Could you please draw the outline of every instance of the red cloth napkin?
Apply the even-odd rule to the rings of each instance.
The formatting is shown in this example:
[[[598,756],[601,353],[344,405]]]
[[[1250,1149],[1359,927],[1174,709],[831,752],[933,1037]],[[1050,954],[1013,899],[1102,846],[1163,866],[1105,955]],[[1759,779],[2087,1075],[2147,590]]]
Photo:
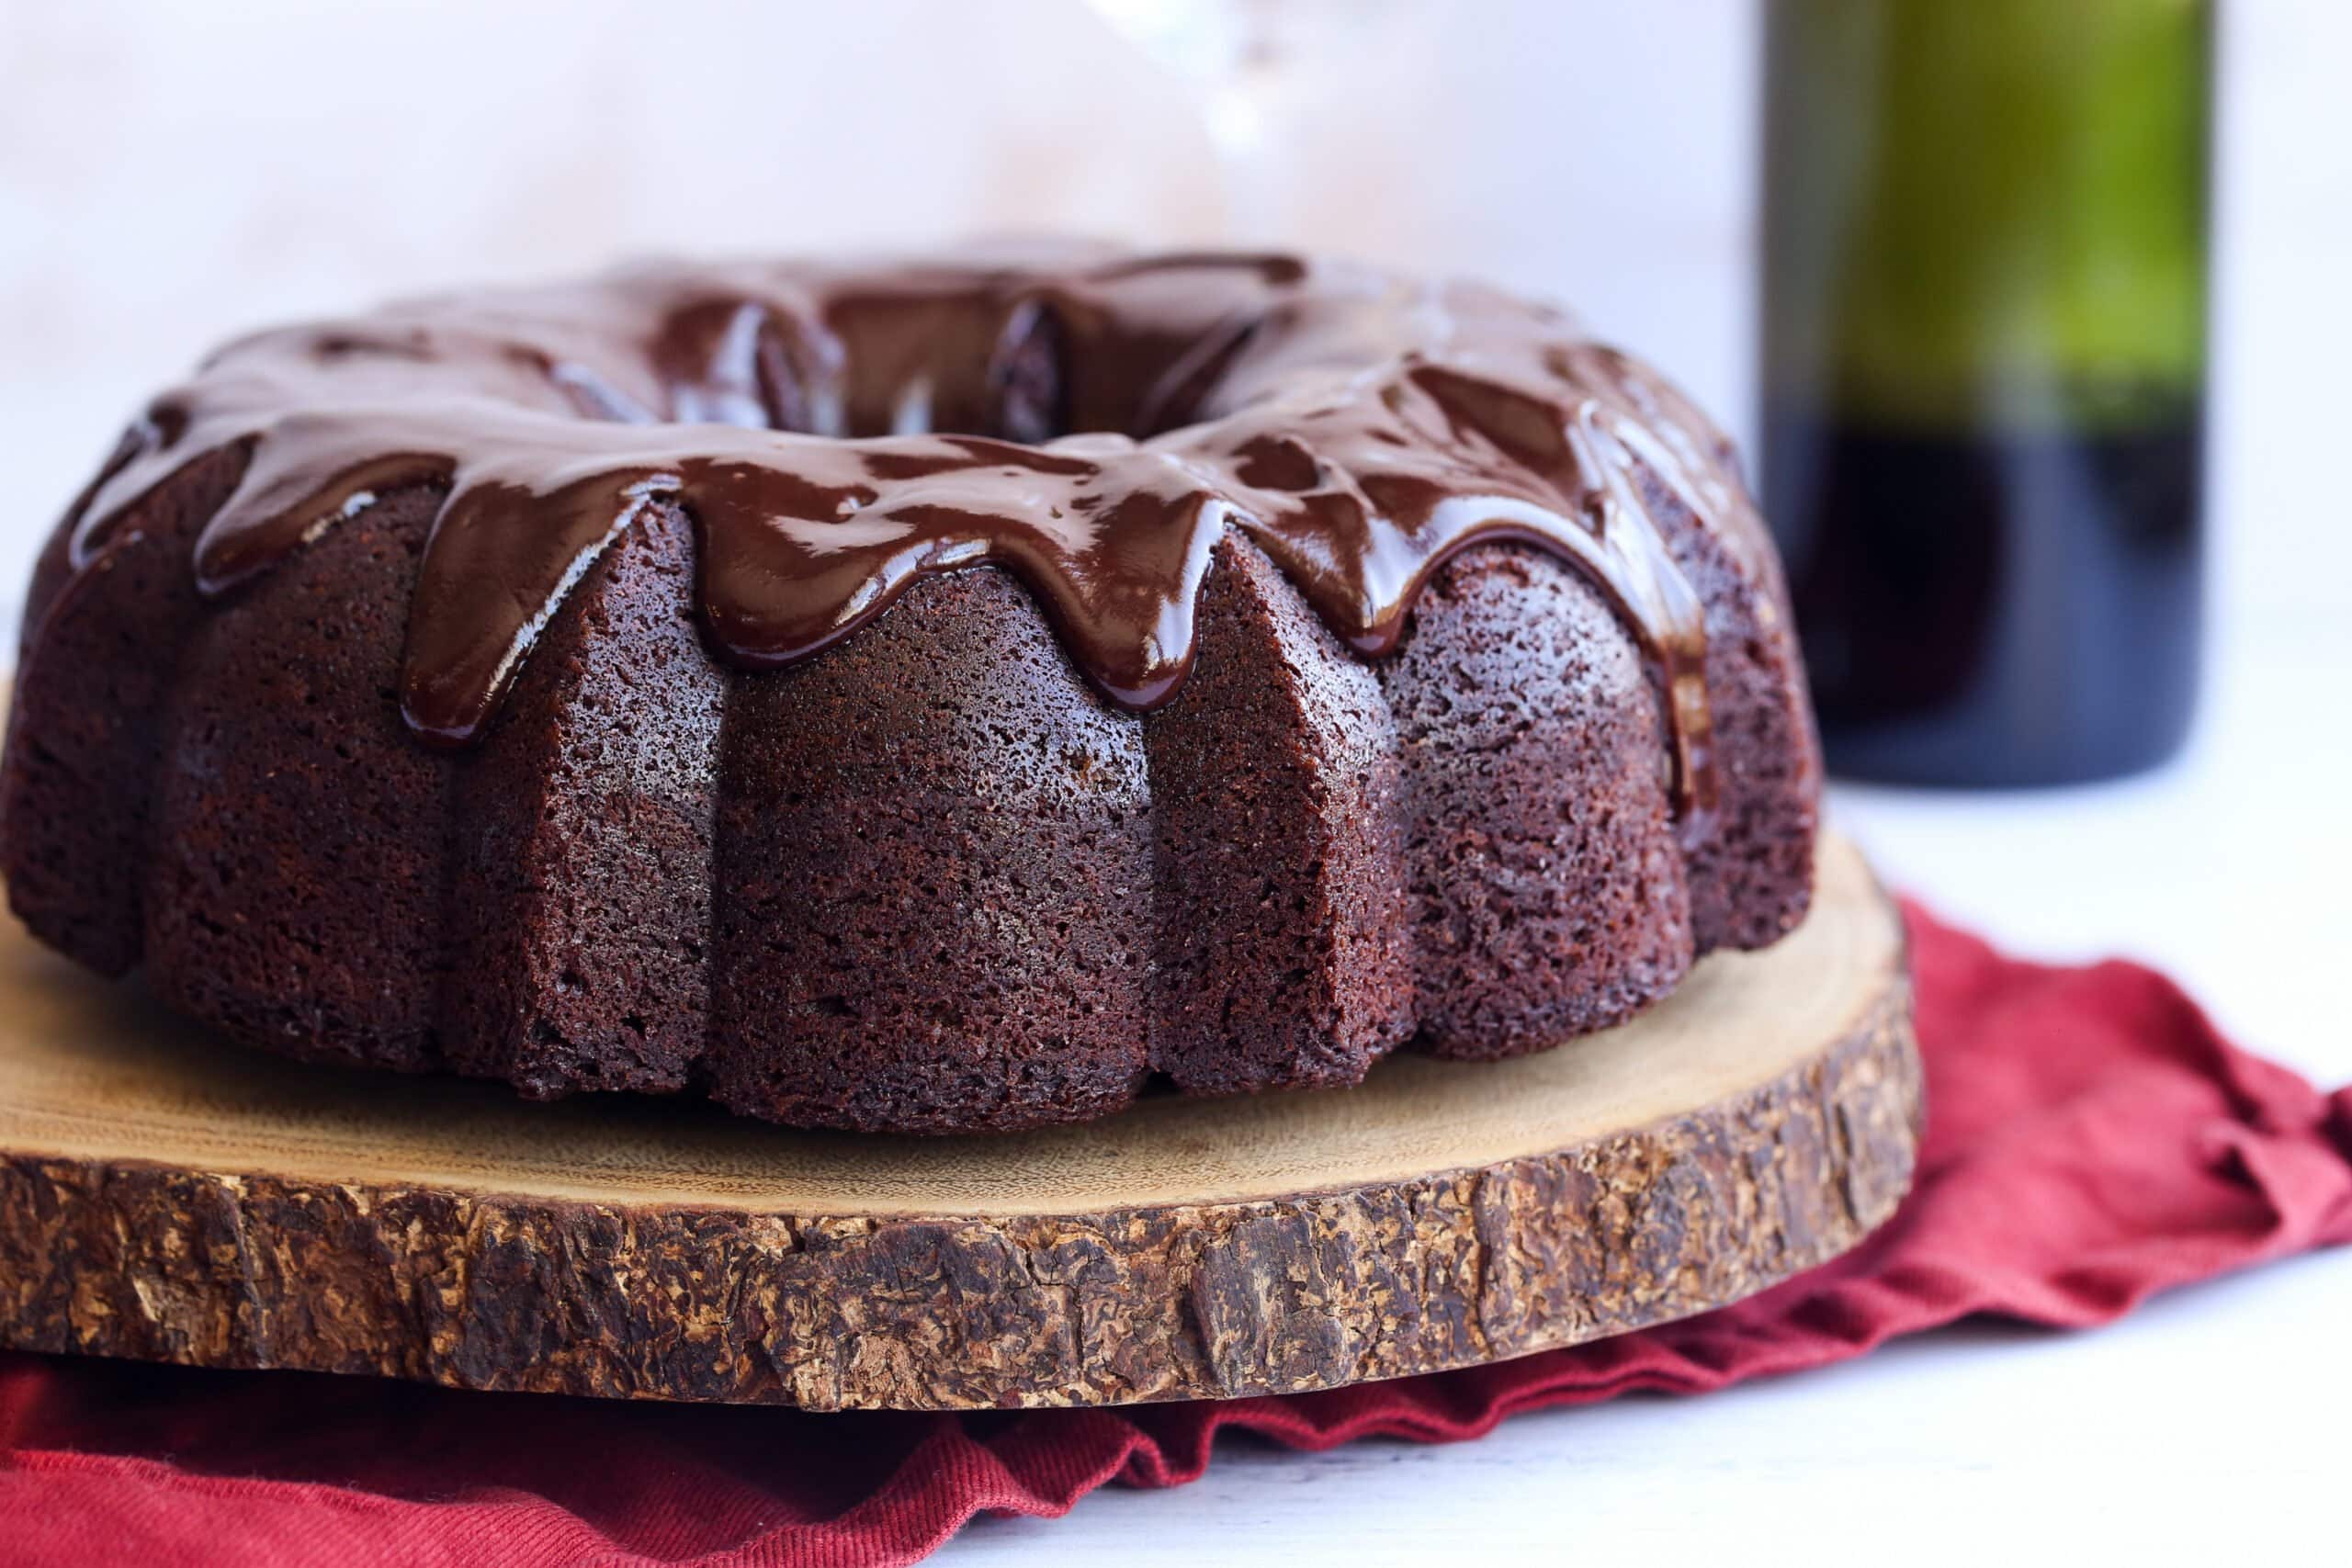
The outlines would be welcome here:
[[[2170,981],[2132,964],[2055,969],[2016,961],[1910,909],[1931,1114],[1917,1188],[1890,1224],[1850,1256],[1736,1306],[1650,1331],[1495,1366],[1302,1396],[1088,1412],[936,1416],[835,1415],[493,1395],[294,1373],[228,1373],[0,1354],[0,1562],[53,1564],[528,1563],[874,1564],[909,1562],[933,1551],[980,1509],[1055,1515],[1105,1482],[1160,1487],[1197,1478],[1218,1429],[1237,1427],[1298,1448],[1321,1448],[1377,1433],[1434,1442],[1478,1436],[1512,1412],[1647,1389],[1690,1393],[1852,1357],[1888,1338],[1982,1313],[2069,1327],[2107,1321],[2158,1289],[2325,1244],[2352,1241],[2352,1088],[2327,1098],[2287,1070],[2233,1048]]]

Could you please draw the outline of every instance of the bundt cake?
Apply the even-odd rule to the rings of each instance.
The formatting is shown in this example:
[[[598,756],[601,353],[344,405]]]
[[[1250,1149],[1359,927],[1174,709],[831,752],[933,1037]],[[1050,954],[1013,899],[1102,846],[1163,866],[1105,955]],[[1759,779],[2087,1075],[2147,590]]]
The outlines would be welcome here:
[[[1657,1001],[1708,948],[1764,945],[1800,919],[1809,895],[1819,765],[1778,567],[1724,438],[1657,377],[1552,311],[1492,291],[1275,254],[1128,254],[1091,249],[917,264],[651,265],[560,288],[434,299],[237,341],[152,405],[53,534],[33,578],[0,790],[0,851],[13,908],[43,941],[108,975],[139,966],[163,999],[249,1044],[302,1058],[504,1078],[527,1094],[700,1089],[735,1111],[797,1125],[951,1133],[1099,1117],[1156,1085],[1198,1095],[1351,1083],[1395,1049],[1489,1059],[1555,1046]]]

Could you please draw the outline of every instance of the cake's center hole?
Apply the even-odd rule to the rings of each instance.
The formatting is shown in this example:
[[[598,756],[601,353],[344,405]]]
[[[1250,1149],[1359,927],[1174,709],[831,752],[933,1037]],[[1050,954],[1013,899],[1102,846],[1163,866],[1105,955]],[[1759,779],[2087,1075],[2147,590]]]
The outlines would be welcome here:
[[[1006,310],[1001,302],[980,298],[915,299],[884,296],[837,299],[827,320],[842,353],[838,364],[811,367],[796,359],[776,367],[803,377],[793,428],[856,438],[932,434],[985,436],[1035,446],[1082,429],[1074,414],[1069,336],[1052,310],[1030,300]]]
[[[664,322],[652,355],[669,405],[662,415],[630,410],[622,400],[567,388],[588,418],[663,417],[678,423],[717,423],[845,438],[941,434],[982,436],[1034,445],[1077,434],[1117,434],[1141,440],[1187,423],[1247,333],[1226,333],[1212,343],[1192,344],[1150,338],[1096,346],[1104,363],[1078,373],[1075,336],[1049,304],[1024,299],[1008,310],[1000,298],[881,295],[836,297],[826,310],[827,342],[811,344],[766,306],[753,300],[704,300],[678,311]]]

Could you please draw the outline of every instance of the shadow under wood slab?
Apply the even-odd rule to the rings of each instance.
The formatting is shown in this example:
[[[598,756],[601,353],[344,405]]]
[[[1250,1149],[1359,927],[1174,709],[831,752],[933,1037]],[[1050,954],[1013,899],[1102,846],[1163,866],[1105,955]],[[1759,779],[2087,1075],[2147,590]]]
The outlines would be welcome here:
[[[11,924],[0,937],[0,1343],[216,1366],[378,1373],[475,1387],[843,1408],[1096,1404],[1304,1390],[1492,1360],[1621,1332],[1731,1302],[1839,1253],[1890,1214],[1912,1175],[1921,1099],[1899,919],[1850,845],[1828,841],[1813,917],[1768,953],[1709,956],[1668,1000],[1626,1027],[1502,1065],[1392,1059],[1360,1089],[1219,1101],[1155,1100],[1105,1122],[1008,1136],[930,1140],[789,1132],[686,1103],[612,1098],[534,1106],[490,1086],[305,1067],[237,1051],[47,954]]]

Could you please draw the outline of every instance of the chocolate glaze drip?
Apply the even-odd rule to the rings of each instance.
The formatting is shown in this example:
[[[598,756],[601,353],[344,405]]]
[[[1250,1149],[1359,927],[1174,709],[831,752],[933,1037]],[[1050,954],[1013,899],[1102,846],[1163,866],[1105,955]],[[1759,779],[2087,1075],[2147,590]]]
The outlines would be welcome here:
[[[242,445],[250,455],[241,485],[200,536],[193,566],[205,593],[224,594],[401,485],[447,487],[413,598],[401,697],[407,722],[424,738],[461,743],[480,735],[540,629],[604,548],[648,503],[676,502],[700,533],[700,609],[713,642],[743,667],[780,666],[821,649],[883,612],[915,578],[988,563],[1013,571],[1043,605],[1080,671],[1114,703],[1147,710],[1175,694],[1193,658],[1194,606],[1218,536],[1237,527],[1265,549],[1336,634],[1370,658],[1396,644],[1419,586],[1453,551],[1498,537],[1549,550],[1590,576],[1638,635],[1668,693],[1681,807],[1702,812],[1713,798],[1702,603],[1672,562],[1656,505],[1672,497],[1751,560],[1760,531],[1721,437],[1665,384],[1551,311],[1468,285],[1427,286],[1287,255],[1084,254],[1047,260],[840,268],[807,264],[637,269],[576,287],[401,304],[351,321],[271,332],[229,345],[153,408],[81,516],[73,560],[86,563],[139,497],[201,454]]]

